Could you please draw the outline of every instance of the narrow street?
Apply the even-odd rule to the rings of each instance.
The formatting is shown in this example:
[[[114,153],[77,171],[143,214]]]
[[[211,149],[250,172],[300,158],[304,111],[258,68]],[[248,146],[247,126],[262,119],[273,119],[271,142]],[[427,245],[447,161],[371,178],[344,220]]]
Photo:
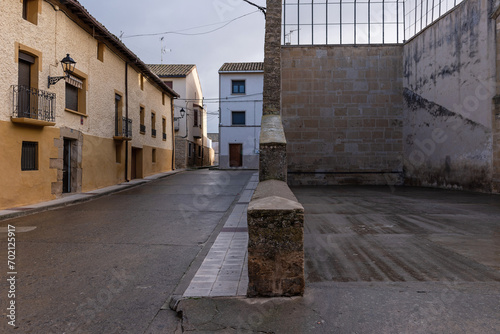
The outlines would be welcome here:
[[[3,319],[0,329],[1,333],[173,333],[178,327],[178,320],[174,311],[159,312],[186,274],[194,273],[217,233],[222,227],[221,222],[248,181],[253,172],[236,172],[200,170],[180,173],[148,184],[81,204],[1,222],[0,242],[1,274],[1,294],[0,303]],[[16,319],[17,331],[7,324],[5,317],[7,306],[7,225],[16,227]]]

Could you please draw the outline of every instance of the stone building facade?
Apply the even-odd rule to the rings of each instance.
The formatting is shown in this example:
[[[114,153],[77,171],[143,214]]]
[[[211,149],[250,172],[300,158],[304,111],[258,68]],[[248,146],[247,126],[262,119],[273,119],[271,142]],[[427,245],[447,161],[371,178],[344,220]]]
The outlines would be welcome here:
[[[149,70],[146,65],[121,42],[98,22],[76,0],[29,0],[25,1],[9,1],[2,4],[0,27],[2,33],[0,67],[4,70],[0,79],[0,168],[2,172],[0,182],[2,189],[10,189],[0,193],[0,210],[57,198],[66,193],[84,192],[161,172],[173,170],[173,98],[179,96]],[[68,54],[77,62],[71,76],[49,84],[48,77],[64,76],[60,61]]]
[[[500,109],[498,63],[500,52],[497,29],[500,10],[498,1],[466,0],[403,44],[381,45],[282,46],[283,77],[282,81],[283,121],[288,143],[288,180],[290,184],[403,184],[494,192],[499,192],[500,159],[499,122]]]

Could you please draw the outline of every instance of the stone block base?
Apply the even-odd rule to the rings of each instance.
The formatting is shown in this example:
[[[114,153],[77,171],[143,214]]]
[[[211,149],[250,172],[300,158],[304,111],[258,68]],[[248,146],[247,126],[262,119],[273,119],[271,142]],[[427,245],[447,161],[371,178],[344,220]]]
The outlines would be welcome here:
[[[304,269],[304,248],[303,244],[304,210],[301,204],[297,200],[284,181],[268,180],[259,184],[248,207],[248,224],[249,234],[248,257],[249,286],[247,296],[252,297],[270,297],[303,295],[305,286]]]

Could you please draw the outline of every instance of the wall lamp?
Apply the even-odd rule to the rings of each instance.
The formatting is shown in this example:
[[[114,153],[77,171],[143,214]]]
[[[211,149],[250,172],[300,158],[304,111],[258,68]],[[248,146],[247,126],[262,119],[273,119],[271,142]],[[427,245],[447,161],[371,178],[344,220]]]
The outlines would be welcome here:
[[[61,61],[61,63],[63,70],[66,75],[62,76],[57,76],[53,77],[49,76],[48,79],[48,87],[50,88],[51,85],[55,85],[60,80],[65,78],[69,78],[70,74],[74,71],[76,63],[70,56],[68,53]]]
[[[174,117],[174,120],[176,120],[184,118],[186,112],[185,112],[184,108],[181,108],[180,112],[181,116],[182,117]]]

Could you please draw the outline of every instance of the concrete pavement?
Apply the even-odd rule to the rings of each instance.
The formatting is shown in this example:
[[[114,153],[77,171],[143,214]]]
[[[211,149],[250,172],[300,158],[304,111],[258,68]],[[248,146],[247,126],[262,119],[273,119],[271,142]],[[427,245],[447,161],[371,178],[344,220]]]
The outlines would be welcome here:
[[[265,299],[250,299],[242,297],[222,298],[190,298],[179,301],[175,309],[182,315],[182,327],[185,332],[194,333],[469,333],[500,333],[500,200],[499,196],[419,188],[361,187],[298,187],[292,189],[305,208],[306,291],[304,297]]]

